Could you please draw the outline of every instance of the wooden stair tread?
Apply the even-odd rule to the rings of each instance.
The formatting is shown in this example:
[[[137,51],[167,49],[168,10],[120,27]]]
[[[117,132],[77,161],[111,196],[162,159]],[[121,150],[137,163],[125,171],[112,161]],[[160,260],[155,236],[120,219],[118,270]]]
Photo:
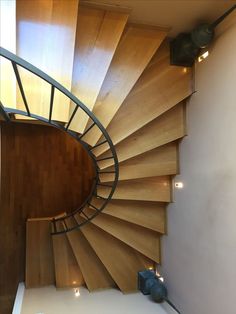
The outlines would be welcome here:
[[[128,14],[126,13],[102,10],[89,7],[81,6],[79,9],[77,26],[74,65],[72,85],[72,93],[77,97],[91,110],[92,110],[109,67],[128,18]],[[82,134],[88,121],[88,116],[83,111],[78,110],[69,128]],[[71,111],[75,108],[71,105]]]
[[[53,245],[54,261],[55,266],[56,288],[62,288],[77,287],[83,285],[84,281],[83,276],[72,250],[69,242],[65,233],[61,234],[55,235],[52,236]]]
[[[159,177],[155,177],[140,179],[131,180],[119,181],[115,191],[112,198],[115,199],[138,200],[143,201],[148,201],[171,202],[171,180],[169,176],[161,176]],[[104,186],[99,186],[97,193],[99,196],[106,197],[108,196],[110,189]]]
[[[74,54],[75,37],[78,9],[79,0],[62,1],[52,0],[45,1],[39,0],[30,1],[18,0],[16,4],[17,38],[17,55],[38,67],[43,71],[51,76],[59,82],[66,88],[70,90],[71,86]],[[25,93],[31,112],[49,118],[49,110],[51,86],[41,79],[25,70],[20,69],[20,73]],[[70,101],[62,94],[55,90],[54,101],[54,106],[52,118],[58,121],[68,121]],[[24,109],[24,105],[18,92],[17,95],[17,109]]]
[[[25,283],[27,288],[37,287],[51,285],[55,283],[53,253],[51,235],[51,222],[49,219],[45,219],[41,220],[39,219],[37,220],[28,220],[26,224],[26,272]]]
[[[165,37],[168,31],[162,29],[144,28],[140,27],[137,25],[129,25],[121,39],[113,58],[97,99],[93,111],[94,115],[98,118],[105,128],[111,121],[117,111],[136,82]],[[93,145],[98,141],[101,134],[97,129],[94,129],[85,136],[84,140],[91,145]]]
[[[169,41],[165,40],[150,63],[152,64],[147,67],[136,84],[127,97],[111,122],[107,128],[108,133],[112,139],[113,143],[116,144],[120,142],[130,135],[168,110],[192,94],[193,90],[192,77],[193,73],[192,68],[187,68],[170,65],[169,45]],[[99,155],[107,149],[103,147],[99,147]]]
[[[163,145],[174,141],[181,138],[186,135],[185,122],[185,102],[182,102],[173,108],[168,111],[128,137],[123,141],[116,145],[115,147],[119,162],[121,162],[133,157],[141,154]],[[112,165],[114,163],[110,160],[104,160],[99,163],[100,168],[104,169]],[[99,159],[102,158],[108,157],[109,153],[110,152],[99,155]]]
[[[107,205],[102,212],[108,215],[119,218],[126,221],[148,228],[157,232],[164,233],[166,232],[166,207],[165,203],[155,202],[139,201],[117,200],[112,199]],[[98,208],[102,203],[102,200],[94,199],[92,203],[96,206],[97,204]]]
[[[116,286],[110,275],[96,254],[93,249],[80,230],[75,230],[67,233],[67,237],[69,241],[75,256],[84,278],[87,288],[91,291],[112,287]],[[68,227],[71,225],[67,223]]]
[[[16,53],[16,24],[15,7],[16,5],[15,1],[0,1],[0,47],[4,48],[12,52],[12,53]],[[0,89],[1,103],[5,106],[9,108],[16,108],[16,81],[15,76],[11,62],[1,56],[0,61],[0,68],[1,80]]]
[[[117,218],[101,213],[94,218],[91,222],[97,226],[120,240],[157,263],[161,262],[160,261],[160,234],[154,231]],[[90,214],[95,211],[90,208],[86,209],[86,214]]]
[[[82,232],[91,245],[98,256],[122,292],[126,293],[136,291],[137,289],[137,272],[150,267],[153,267],[153,262],[124,243],[101,229],[90,223],[85,225],[81,229]]]
[[[142,178],[156,176],[168,175],[172,175],[177,174],[179,170],[178,163],[178,143],[172,142],[137,156],[122,162],[119,165],[119,180],[125,180]],[[101,182],[109,182],[114,180],[114,176],[110,173],[104,174],[105,173],[99,175]],[[113,167],[108,167],[105,171],[112,171]]]

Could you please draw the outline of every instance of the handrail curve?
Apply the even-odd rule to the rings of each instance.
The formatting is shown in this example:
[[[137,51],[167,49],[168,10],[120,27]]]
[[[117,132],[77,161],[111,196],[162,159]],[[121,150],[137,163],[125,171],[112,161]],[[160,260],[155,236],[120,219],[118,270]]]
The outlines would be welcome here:
[[[32,118],[48,124],[65,132],[80,142],[87,152],[93,163],[96,175],[95,176],[91,191],[87,198],[81,206],[72,212],[62,217],[54,217],[52,220],[52,234],[59,234],[68,232],[81,227],[95,217],[104,209],[111,199],[116,188],[119,176],[119,166],[116,151],[113,143],[108,133],[101,123],[91,111],[75,96],[67,89],[51,77],[30,63],[12,53],[4,48],[0,47],[0,57],[11,62],[15,75],[16,79],[25,108],[26,111],[7,107],[0,101],[0,114],[6,122],[11,122],[11,115],[20,115]],[[51,85],[51,90],[49,108],[49,114],[48,118],[43,117],[30,112],[30,105],[28,104],[24,89],[18,68],[22,68],[30,72]],[[114,166],[114,180],[107,185],[106,185],[110,190],[105,198],[97,195],[97,187],[102,184],[100,180],[100,174],[105,173],[99,166],[99,160],[93,152],[95,148],[107,142],[111,154],[110,158],[114,160],[113,168]],[[75,106],[66,125],[52,120],[52,115],[54,104],[54,95],[56,90],[57,90],[66,96]],[[82,134],[69,129],[69,128],[78,109],[83,110],[88,117],[89,125]],[[90,145],[83,140],[85,134],[89,133],[95,126],[100,130],[103,141],[93,146]],[[100,207],[98,207],[93,204],[93,199],[99,199],[103,201]],[[83,211],[89,207],[95,210],[90,216]],[[71,227],[71,220],[68,225],[69,218],[73,218],[73,224]],[[83,215],[83,219],[78,220],[78,215]]]

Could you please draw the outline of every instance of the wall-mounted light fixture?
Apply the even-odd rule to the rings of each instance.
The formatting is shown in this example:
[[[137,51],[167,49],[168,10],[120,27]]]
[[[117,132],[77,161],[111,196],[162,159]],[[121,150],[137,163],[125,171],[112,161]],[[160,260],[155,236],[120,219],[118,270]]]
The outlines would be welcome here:
[[[165,287],[164,282],[164,278],[160,276],[160,274],[159,273],[154,271],[155,270],[145,270],[138,272],[138,289],[145,295],[151,295],[152,298],[155,302],[160,303],[164,301],[166,301],[176,312],[180,314],[178,310],[174,305],[168,298],[167,288]]]
[[[80,293],[79,288],[75,288],[74,291],[74,293],[75,297],[79,297],[80,295]]]
[[[198,58],[198,62],[201,62],[209,56],[209,51],[205,51],[204,53],[200,54]]]
[[[236,10],[236,5],[234,5],[220,17],[216,21],[211,24],[205,23],[201,24],[194,29],[191,33],[181,33],[174,39],[170,43],[170,64],[180,66],[189,67],[193,66],[195,60],[199,55],[202,48],[206,48],[210,44],[214,37],[214,31],[216,26],[225,19],[225,17],[229,15],[235,8]]]
[[[175,188],[180,189],[182,189],[184,186],[183,182],[178,181],[180,182],[175,182],[174,184]]]

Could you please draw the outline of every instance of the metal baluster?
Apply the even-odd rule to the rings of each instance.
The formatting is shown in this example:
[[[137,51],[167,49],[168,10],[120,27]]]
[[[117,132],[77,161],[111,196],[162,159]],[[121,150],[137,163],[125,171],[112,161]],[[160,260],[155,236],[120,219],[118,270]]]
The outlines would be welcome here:
[[[54,96],[55,87],[52,85],[51,86],[51,90],[50,103],[49,118],[49,122],[51,122],[53,108]]]
[[[81,139],[96,125],[94,121],[93,124],[78,138]]]
[[[66,127],[66,129],[67,131],[69,127],[77,111],[79,107],[80,106],[76,106],[72,114],[68,123]]]
[[[18,70],[17,66],[13,61],[12,64],[15,74],[18,84],[21,94],[23,100],[28,116],[31,116],[27,101],[25,95],[23,87],[20,76]]]
[[[5,120],[5,121],[10,122],[11,120],[8,114],[5,112],[4,107],[0,101],[0,113],[3,117]]]
[[[58,233],[57,232],[56,220],[53,218],[52,224],[53,222],[54,233]]]
[[[114,156],[109,156],[111,157],[106,157],[99,159],[96,160],[97,162],[110,159],[114,159]]]
[[[97,211],[99,211],[99,209],[90,203],[88,203],[88,205],[95,209]]]
[[[96,145],[89,149],[90,151],[102,145],[108,141],[106,140],[104,140],[104,141],[98,144],[96,144]]]
[[[83,211],[82,209],[81,214],[83,214],[89,221],[89,218]]]

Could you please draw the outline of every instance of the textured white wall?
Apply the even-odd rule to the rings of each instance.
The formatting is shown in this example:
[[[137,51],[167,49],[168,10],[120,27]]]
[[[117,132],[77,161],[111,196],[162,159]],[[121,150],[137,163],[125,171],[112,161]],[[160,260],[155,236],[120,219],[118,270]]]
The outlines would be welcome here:
[[[188,135],[183,141],[180,147],[180,168],[181,175],[175,179],[184,183],[184,189],[174,191],[174,203],[169,206],[168,213],[168,225],[169,233],[163,242],[163,271],[171,298],[183,314],[236,314],[236,282],[236,11],[218,30],[218,36],[211,48],[209,57],[204,61],[196,65],[196,92],[188,104],[187,113]]]

